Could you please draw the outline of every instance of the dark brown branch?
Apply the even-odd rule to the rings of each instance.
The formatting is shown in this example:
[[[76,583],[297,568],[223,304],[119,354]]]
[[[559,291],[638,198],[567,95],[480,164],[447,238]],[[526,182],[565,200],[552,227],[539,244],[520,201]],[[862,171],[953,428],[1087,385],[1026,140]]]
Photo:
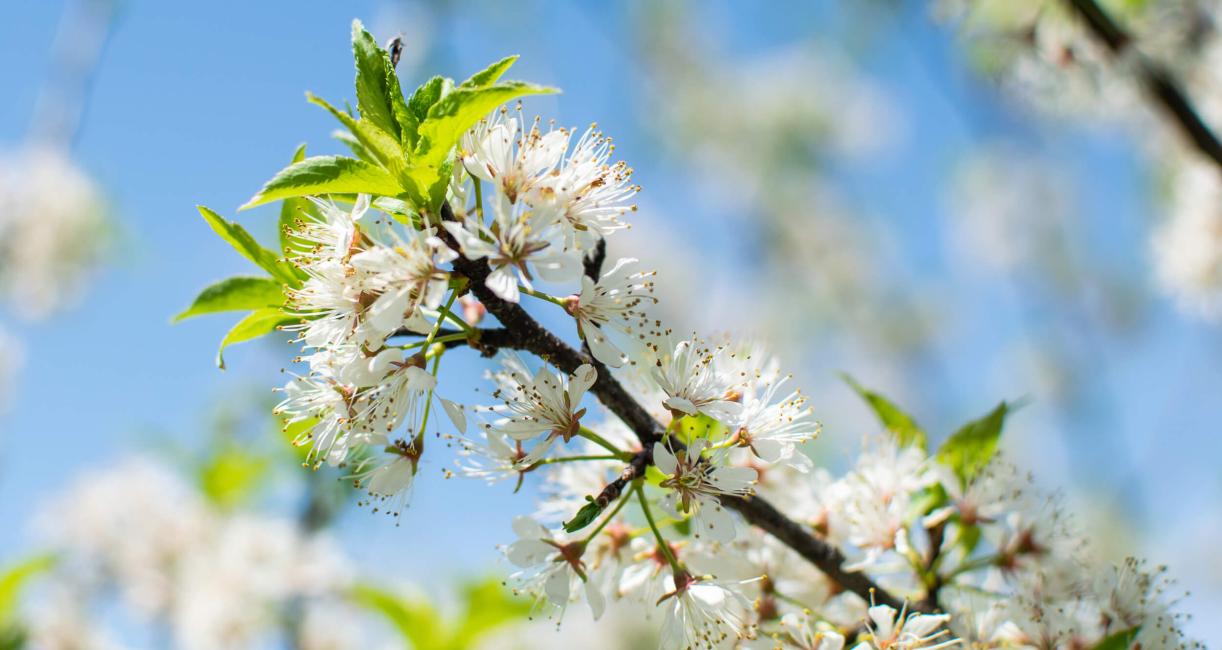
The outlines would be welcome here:
[[[1202,153],[1222,169],[1222,143],[1202,118],[1176,78],[1169,70],[1159,63],[1137,56],[1137,74],[1142,85],[1149,96],[1174,123],[1184,136]],[[1133,44],[1133,38],[1094,0],[1065,0],[1083,20],[1091,33],[1104,44],[1114,58],[1123,57]]]
[[[812,535],[810,531],[787,517],[768,502],[758,496],[738,497],[722,496],[720,501],[726,506],[737,511],[749,522],[767,532],[813,564],[845,589],[856,593],[869,603],[872,597],[874,603],[901,609],[903,602],[879,586],[863,572],[851,572],[844,569],[846,559],[838,549]]]
[[[799,524],[788,518],[761,497],[723,497],[723,504],[739,512],[747,521],[772,535],[809,561],[844,588],[857,594],[865,600],[900,608],[903,602],[880,587],[864,573],[846,571],[844,555],[833,546],[817,538]],[[566,373],[572,373],[581,365],[593,362],[592,358],[576,350],[544,328],[519,305],[501,300],[484,285],[491,269],[484,260],[470,260],[460,256],[452,262],[454,269],[468,278],[471,291],[502,324],[511,341],[502,347],[520,349],[533,353]],[[619,497],[627,483],[644,472],[644,468],[652,462],[653,443],[661,441],[664,429],[623,387],[609,372],[599,372],[591,391],[605,407],[615,414],[635,433],[642,445],[642,451],[635,456],[622,475],[606,487],[595,500],[603,499],[603,508]],[[449,204],[442,204],[442,219],[453,220],[453,214]],[[459,250],[458,245],[443,229],[441,235],[453,249]]]

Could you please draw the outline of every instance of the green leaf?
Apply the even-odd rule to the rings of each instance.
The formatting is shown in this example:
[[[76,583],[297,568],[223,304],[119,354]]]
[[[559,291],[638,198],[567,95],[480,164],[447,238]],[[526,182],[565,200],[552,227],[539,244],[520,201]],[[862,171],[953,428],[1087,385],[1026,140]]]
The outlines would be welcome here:
[[[439,612],[427,603],[408,600],[382,588],[366,584],[358,584],[352,588],[349,594],[350,600],[356,604],[383,616],[415,650],[433,650],[447,647],[444,641],[446,635]]]
[[[961,546],[964,557],[969,557],[976,548],[982,538],[982,530],[980,526],[976,525],[960,526],[958,535],[957,544]]]
[[[378,163],[392,174],[397,175],[404,169],[405,161],[403,148],[397,139],[365,118],[358,119],[336,108],[321,98],[307,92],[308,101],[322,107],[343,123],[362,146]]]
[[[391,102],[392,90],[401,96],[388,53],[379,46],[369,32],[364,29],[360,20],[354,20],[352,26],[352,45],[356,68],[356,90],[359,112],[361,116],[397,139],[400,135],[400,126],[395,117]],[[395,78],[395,88],[390,88],[390,78]]]
[[[284,301],[284,284],[274,279],[265,277],[235,276],[215,283],[205,288],[188,308],[174,317],[173,322],[177,322],[193,316],[228,311],[241,311],[280,306]]]
[[[457,88],[442,98],[429,109],[427,117],[419,126],[419,137],[411,160],[408,176],[412,186],[406,188],[419,207],[428,211],[434,210],[439,202],[437,198],[449,179],[445,165],[453,149],[464,133],[492,110],[504,103],[523,96],[556,93],[555,89],[517,81],[509,81],[478,88]]]
[[[48,554],[41,554],[29,558],[7,568],[0,576],[0,628],[15,622],[19,597],[22,590],[33,578],[50,570],[55,565],[55,556]]]
[[[1003,401],[987,415],[964,425],[942,444],[937,453],[938,461],[953,469],[964,485],[968,485],[991,460],[995,454],[1006,416],[1011,409],[1010,405]]]
[[[215,504],[223,508],[229,508],[238,504],[251,497],[266,475],[266,471],[270,465],[269,459],[248,453],[234,445],[215,453],[199,470],[199,479],[202,492]]]
[[[1094,646],[1092,650],[1127,650],[1133,646],[1141,630],[1141,626],[1136,626],[1131,628],[1119,631],[1106,637]]]
[[[603,510],[591,497],[587,496],[587,502],[574,516],[571,520],[563,523],[564,530],[569,533],[575,532],[584,528],[590,524],[600,515]]]
[[[924,431],[911,416],[881,394],[866,389],[847,373],[841,373],[843,380],[868,403],[880,421],[901,447],[916,446],[923,450],[927,449],[927,436]]]
[[[459,88],[482,88],[498,81],[503,74],[514,64],[519,57],[518,55],[510,55],[490,65],[483,70],[473,75],[461,84]]]
[[[427,118],[428,112],[439,100],[453,90],[454,84],[452,80],[439,76],[434,76],[415,90],[407,103],[406,121],[404,125],[403,142],[409,148],[414,149],[418,140],[418,130],[421,123]]]
[[[363,193],[380,196],[399,196],[403,191],[398,181],[387,171],[373,164],[361,160],[338,156],[313,156],[305,159],[282,170],[266,183],[260,191],[239,209],[244,210],[277,200],[294,197],[339,193]]]
[[[266,335],[276,330],[279,326],[297,321],[298,319],[288,315],[278,308],[266,308],[253,311],[232,327],[222,340],[217,353],[216,361],[218,368],[225,369],[223,353],[228,346],[237,343],[246,341]]]
[[[227,220],[203,205],[197,207],[201,215],[217,234],[246,258],[282,282],[296,287],[301,283],[289,264],[281,262],[276,254],[260,245],[242,226]]]
[[[512,622],[526,618],[531,610],[531,602],[525,598],[510,596],[500,580],[490,579],[467,584],[464,588],[463,599],[465,603],[464,612],[457,623],[455,636],[449,646],[457,650],[475,647],[477,641],[495,629]]]

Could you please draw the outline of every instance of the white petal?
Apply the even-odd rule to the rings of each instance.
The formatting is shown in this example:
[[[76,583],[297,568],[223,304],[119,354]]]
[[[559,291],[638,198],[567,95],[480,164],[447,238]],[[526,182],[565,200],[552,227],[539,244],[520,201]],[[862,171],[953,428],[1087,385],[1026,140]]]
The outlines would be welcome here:
[[[609,341],[604,332],[597,326],[589,322],[583,322],[581,330],[594,358],[609,367],[618,368],[623,365],[624,356],[621,350]]]
[[[605,610],[606,606],[605,598],[602,592],[595,584],[593,580],[587,580],[585,584],[585,592],[586,598],[594,619],[597,620],[601,617]]]
[[[557,550],[537,539],[520,539],[509,546],[506,550],[506,557],[516,566],[523,568],[528,568],[547,561],[547,559]]]
[[[367,488],[370,493],[387,497],[399,494],[411,485],[413,477],[413,469],[410,462],[400,458],[388,463],[374,472],[368,484]]]
[[[590,389],[597,379],[597,372],[591,364],[582,364],[574,373],[570,379],[568,387],[568,394],[571,405],[575,407],[580,400],[581,396]]]
[[[728,543],[734,540],[736,536],[736,526],[733,516],[723,507],[713,499],[701,499],[701,505],[692,522],[697,529],[693,533],[710,540],[724,543]]]
[[[466,419],[463,405],[454,402],[440,397],[439,399],[445,412],[454,426],[458,433],[463,434],[466,430]]]
[[[512,522],[512,527],[514,531],[520,538],[527,539],[541,539],[549,537],[548,531],[544,527],[531,517],[524,515],[517,515]]]
[[[567,570],[558,570],[551,574],[547,579],[544,585],[544,591],[550,601],[557,605],[563,607],[567,604],[570,594],[570,579]]]
[[[485,281],[486,286],[498,297],[508,302],[515,303],[519,302],[520,296],[516,275],[506,266],[502,266],[492,271]]]
[[[876,605],[868,608],[868,616],[873,621],[876,634],[879,638],[890,638],[892,634],[895,619],[897,612],[894,608],[887,605]]]
[[[687,399],[679,397],[670,397],[663,402],[666,407],[672,410],[678,411],[688,415],[696,415],[699,411],[693,403]]]
[[[655,442],[653,454],[653,459],[656,466],[662,473],[668,476],[674,475],[677,468],[677,461],[674,455],[661,442]]]

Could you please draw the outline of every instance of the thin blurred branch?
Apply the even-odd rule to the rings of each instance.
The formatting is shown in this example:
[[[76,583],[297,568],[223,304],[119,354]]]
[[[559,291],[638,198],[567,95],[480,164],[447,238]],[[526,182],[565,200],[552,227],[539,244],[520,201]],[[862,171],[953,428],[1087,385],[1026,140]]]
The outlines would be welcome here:
[[[1202,119],[1179,81],[1171,71],[1161,64],[1139,56],[1136,65],[1136,73],[1149,96],[1174,123],[1199,151],[1222,169],[1222,144],[1215,133]],[[1094,0],[1065,0],[1083,20],[1091,33],[1105,45],[1115,59],[1128,55],[1133,46],[1134,38]]]

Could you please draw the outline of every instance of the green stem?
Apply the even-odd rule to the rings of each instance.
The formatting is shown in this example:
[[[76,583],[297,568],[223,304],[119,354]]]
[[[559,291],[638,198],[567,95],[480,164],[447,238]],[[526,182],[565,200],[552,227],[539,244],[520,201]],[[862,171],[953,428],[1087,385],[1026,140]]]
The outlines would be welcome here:
[[[439,316],[428,336],[424,344],[426,348],[431,345],[439,332],[444,321],[444,318]],[[442,310],[442,313],[448,312],[458,297],[458,291],[452,291],[445,305]]]
[[[593,531],[584,539],[583,543],[587,544],[597,536],[616,516],[627,503],[630,499],[621,495],[616,505],[613,509]]]
[[[413,444],[414,447],[417,442],[422,444],[430,414],[432,401],[434,394],[434,389],[429,389],[427,396],[420,428]],[[435,341],[444,319],[439,317],[424,342],[423,347],[427,350]],[[438,353],[434,358],[431,373],[435,379],[438,374],[442,353]],[[448,312],[458,296],[458,291],[452,291],[443,310]]]
[[[964,563],[958,566],[944,578],[948,581],[962,574],[984,568],[996,563],[998,559],[998,555],[988,555]]]
[[[484,218],[484,214],[482,202],[482,181],[477,178],[473,178],[473,182],[475,198],[475,209],[477,214],[482,222]]]
[[[684,567],[675,556],[667,541],[662,535],[653,518],[650,507],[644,494],[643,485],[639,484],[635,487],[642,511],[658,543],[659,547],[667,559],[672,570],[676,573],[681,573],[685,571]]]
[[[611,443],[587,427],[580,427],[578,435],[593,442],[614,454],[621,459],[625,458],[628,454]]]
[[[465,333],[454,333],[435,338],[432,343],[442,343],[466,340],[469,336]],[[416,341],[416,342],[399,346],[393,346],[403,350],[408,350],[423,347],[429,344],[427,340]]]
[[[421,426],[416,439],[422,442],[429,418],[432,401],[434,394],[434,389],[429,389],[421,422]],[[442,354],[438,354],[434,359],[433,367],[431,373],[436,378],[438,371]]]
[[[443,308],[440,313],[442,318],[448,318],[462,329],[467,334],[472,334],[475,332],[475,328],[470,325],[461,317],[453,313],[451,310]]]
[[[620,460],[621,456],[608,454],[600,455],[582,455],[559,457],[554,457],[543,459],[533,464],[536,466],[567,462],[588,461],[611,460]]]
[[[548,294],[520,285],[519,286],[519,292],[541,299],[564,308],[565,304],[562,300]]]

